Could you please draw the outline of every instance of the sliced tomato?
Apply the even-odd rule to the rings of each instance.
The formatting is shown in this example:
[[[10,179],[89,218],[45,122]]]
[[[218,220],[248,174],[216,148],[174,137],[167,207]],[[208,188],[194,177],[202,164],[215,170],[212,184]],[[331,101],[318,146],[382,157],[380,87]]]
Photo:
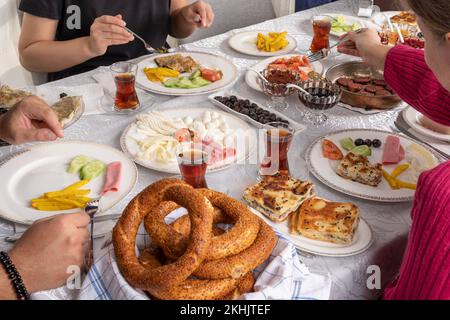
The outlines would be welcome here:
[[[181,143],[188,142],[198,142],[199,139],[198,138],[196,134],[192,131],[186,128],[182,128],[184,129],[180,129],[175,132],[174,137],[177,141]]]
[[[323,156],[328,159],[333,160],[341,160],[344,158],[343,154],[337,145],[332,142],[333,141],[328,140],[324,140],[323,145]]]
[[[202,78],[208,81],[212,82],[216,82],[222,79],[223,75],[223,73],[219,70],[203,69],[201,73]]]

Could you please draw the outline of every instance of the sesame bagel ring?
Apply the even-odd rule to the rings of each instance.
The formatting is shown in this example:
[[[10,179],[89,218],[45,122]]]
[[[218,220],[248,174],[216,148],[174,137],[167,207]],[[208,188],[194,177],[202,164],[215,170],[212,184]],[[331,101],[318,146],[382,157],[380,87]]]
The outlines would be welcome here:
[[[113,243],[119,269],[132,286],[146,290],[159,286],[164,287],[169,287],[178,285],[187,279],[198,267],[203,261],[210,247],[214,209],[207,199],[185,183],[175,179],[159,181],[147,188],[131,201],[116,225],[113,232]],[[152,213],[152,209],[156,208],[161,201],[173,201],[187,209],[192,223],[192,231],[185,252],[173,263],[156,268],[149,269],[139,262],[135,252],[136,238],[138,230],[145,217]]]
[[[238,279],[208,280],[198,280],[188,279],[177,285],[169,288],[153,287],[146,288],[145,290],[153,297],[160,300],[217,300],[223,297],[234,297],[235,293],[238,289],[242,282],[245,282],[245,285],[248,289],[249,278]],[[139,257],[139,261],[150,270],[153,269],[161,268],[162,253],[155,247],[153,246],[144,250]]]
[[[221,300],[235,300],[239,298],[241,296],[248,293],[252,292],[254,289],[255,279],[252,272],[250,272],[240,279],[234,291],[233,291],[220,299]]]
[[[237,279],[242,277],[249,272],[252,271],[264,262],[271,254],[277,242],[277,238],[273,230],[262,219],[258,218],[260,225],[260,230],[256,239],[250,247],[236,255],[212,261],[206,261],[194,272],[194,276],[204,279],[211,279],[209,280],[231,278]]]
[[[249,211],[246,205],[221,193],[209,190],[195,190],[206,196],[213,206],[219,209],[221,213],[215,215],[213,223],[227,223],[229,219],[235,225],[223,234],[212,238],[210,247],[205,260],[210,261],[225,258],[239,253],[251,246],[257,237],[260,227],[259,218]],[[190,229],[190,216],[184,216],[172,226],[165,223],[165,217],[176,209],[176,204],[162,203],[158,208],[154,210],[154,214],[148,216],[145,220],[145,229],[158,246],[162,248],[166,256],[171,259],[175,259],[184,253],[189,239]],[[176,231],[176,229],[187,231],[189,232],[182,234]]]

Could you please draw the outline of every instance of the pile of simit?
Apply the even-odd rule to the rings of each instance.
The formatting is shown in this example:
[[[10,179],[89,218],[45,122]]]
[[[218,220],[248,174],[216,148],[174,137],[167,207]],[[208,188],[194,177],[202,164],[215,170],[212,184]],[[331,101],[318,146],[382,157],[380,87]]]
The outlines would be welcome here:
[[[182,181],[174,179],[165,179],[151,185],[130,202],[114,229],[113,236],[114,250],[121,273],[131,285],[147,292],[152,298],[166,300],[199,300],[234,299],[253,290],[254,280],[252,272],[270,256],[276,244],[276,236],[270,227],[258,217],[251,213],[244,204],[223,194],[205,189],[194,189]],[[136,256],[135,248],[138,229],[142,222],[153,244]],[[164,222],[167,216],[180,207],[185,207],[189,213],[170,224]],[[218,228],[218,224],[229,224],[233,225],[228,231]]]

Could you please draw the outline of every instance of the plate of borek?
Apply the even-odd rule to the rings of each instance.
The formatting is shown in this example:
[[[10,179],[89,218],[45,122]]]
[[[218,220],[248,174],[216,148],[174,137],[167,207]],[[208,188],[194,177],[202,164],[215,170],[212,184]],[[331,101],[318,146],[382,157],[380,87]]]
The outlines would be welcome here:
[[[266,70],[266,78],[271,82],[272,72],[273,74],[273,83],[289,83],[291,82],[289,78],[283,79],[283,75],[280,76],[280,73],[287,74],[293,74],[300,80],[305,80],[316,77],[323,73],[324,69],[322,64],[318,61],[311,63],[309,62],[307,57],[303,55],[293,54],[269,58],[258,63],[251,68],[255,71],[248,70],[246,74],[246,83],[253,89],[260,92],[263,92],[258,76],[256,75],[254,71],[262,73]],[[287,71],[287,73],[283,72]]]
[[[263,218],[276,230],[292,241],[295,246],[302,251],[322,256],[339,257],[351,256],[362,253],[370,247],[373,242],[372,230],[366,221],[361,218],[360,210],[355,204],[335,202],[322,198],[315,194],[313,182],[303,181],[287,176],[276,176],[266,177],[256,184],[247,188],[244,193],[243,199],[252,209],[254,213]]]
[[[238,76],[238,69],[233,63],[222,57],[208,53],[192,52],[175,53],[163,54],[149,57],[138,64],[138,69],[136,79],[136,83],[140,88],[157,94],[175,96],[189,96],[212,93],[225,88],[234,83]]]
[[[387,131],[355,129],[356,130],[346,130],[329,134],[316,140],[307,150],[306,159],[309,169],[314,176],[327,186],[343,193],[359,198],[381,202],[408,202],[414,199],[415,192],[420,174],[435,167],[439,164],[439,158],[434,151],[422,144],[405,136],[392,133]]]
[[[127,127],[123,133],[120,141],[122,150],[137,163],[146,168],[165,173],[179,174],[179,168],[177,160],[177,153],[182,145],[186,143],[194,143],[195,149],[200,149],[208,154],[208,172],[214,172],[226,169],[234,165],[245,161],[256,152],[257,142],[257,131],[246,122],[234,116],[214,108],[206,107],[185,107],[157,110],[137,116],[136,121]]]

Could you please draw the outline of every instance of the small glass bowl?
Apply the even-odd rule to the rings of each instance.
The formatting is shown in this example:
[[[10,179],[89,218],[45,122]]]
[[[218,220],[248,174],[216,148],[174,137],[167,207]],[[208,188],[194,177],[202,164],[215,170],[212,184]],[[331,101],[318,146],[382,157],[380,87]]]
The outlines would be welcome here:
[[[260,79],[259,78],[259,83],[263,91],[267,96],[271,98],[271,102],[267,104],[267,107],[277,109],[282,111],[288,109],[289,105],[285,100],[286,97],[294,94],[296,90],[291,88],[287,88],[287,83],[274,83]],[[300,78],[298,74],[288,70],[284,71],[277,70],[277,72],[286,72],[289,77],[293,78],[293,81],[289,81],[289,83],[296,84],[300,83]],[[267,79],[271,71],[265,69],[260,73]]]
[[[317,126],[326,122],[328,118],[324,112],[336,106],[340,102],[342,95],[342,89],[338,85],[334,84],[327,80],[323,79],[317,80],[309,80],[300,84],[300,86],[311,94],[309,95],[298,90],[298,95],[299,99],[306,108],[305,119],[312,124]]]

